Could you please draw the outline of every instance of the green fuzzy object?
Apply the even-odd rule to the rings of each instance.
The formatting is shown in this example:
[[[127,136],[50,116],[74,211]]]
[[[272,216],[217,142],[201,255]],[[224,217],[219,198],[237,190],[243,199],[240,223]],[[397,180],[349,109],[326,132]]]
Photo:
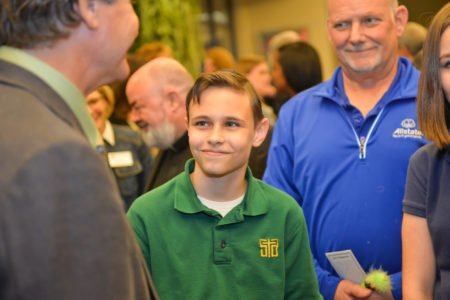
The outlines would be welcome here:
[[[392,287],[390,278],[388,274],[380,268],[381,269],[372,269],[367,275],[363,283],[362,282],[362,286],[373,290],[381,294],[391,291]]]

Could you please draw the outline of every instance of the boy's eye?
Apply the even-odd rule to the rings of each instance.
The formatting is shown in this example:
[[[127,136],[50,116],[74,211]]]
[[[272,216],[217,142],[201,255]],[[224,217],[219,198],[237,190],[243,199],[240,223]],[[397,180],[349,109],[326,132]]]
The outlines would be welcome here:
[[[208,125],[208,122],[206,121],[198,121],[193,124],[196,126],[203,127]]]
[[[237,122],[233,121],[229,121],[224,124],[228,127],[238,127],[241,125]]]

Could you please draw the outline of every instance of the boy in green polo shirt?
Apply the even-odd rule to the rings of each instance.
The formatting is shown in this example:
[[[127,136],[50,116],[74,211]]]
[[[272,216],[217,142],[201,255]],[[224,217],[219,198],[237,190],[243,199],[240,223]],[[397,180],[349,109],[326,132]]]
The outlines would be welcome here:
[[[177,299],[321,299],[315,274],[304,217],[301,209],[293,198],[253,177],[247,166],[251,148],[259,146],[263,142],[269,127],[268,120],[263,117],[260,100],[248,80],[242,75],[233,71],[218,71],[200,76],[187,96],[187,122],[190,148],[194,158],[186,163],[184,172],[165,184],[147,193],[136,200],[128,212],[128,216],[144,255],[158,292],[162,300]]]

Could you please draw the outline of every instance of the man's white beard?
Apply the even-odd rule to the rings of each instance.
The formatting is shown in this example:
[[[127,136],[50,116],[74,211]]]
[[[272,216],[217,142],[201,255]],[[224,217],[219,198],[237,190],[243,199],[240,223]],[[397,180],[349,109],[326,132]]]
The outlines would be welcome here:
[[[170,123],[166,117],[162,124],[157,128],[149,126],[147,131],[143,131],[142,135],[145,142],[149,147],[155,147],[161,149],[167,149],[171,147],[175,142],[175,133],[176,129],[174,124]]]

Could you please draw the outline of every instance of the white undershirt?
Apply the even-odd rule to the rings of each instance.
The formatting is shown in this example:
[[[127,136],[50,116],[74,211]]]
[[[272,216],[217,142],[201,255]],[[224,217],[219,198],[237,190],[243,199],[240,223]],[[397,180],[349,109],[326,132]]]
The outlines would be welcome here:
[[[236,199],[229,201],[214,201],[201,197],[197,195],[197,196],[203,205],[220,213],[222,217],[224,216],[236,206],[242,202],[244,198],[245,194],[243,194],[243,195]]]

